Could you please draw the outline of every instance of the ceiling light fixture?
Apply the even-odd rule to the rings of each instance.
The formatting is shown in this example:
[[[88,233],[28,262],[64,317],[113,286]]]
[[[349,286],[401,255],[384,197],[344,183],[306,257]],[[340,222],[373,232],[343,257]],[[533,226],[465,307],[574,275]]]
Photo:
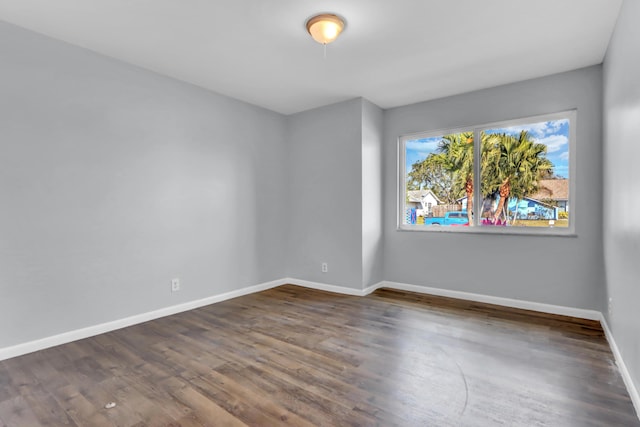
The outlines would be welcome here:
[[[313,39],[319,43],[325,45],[334,41],[338,37],[345,27],[345,23],[343,19],[334,14],[320,14],[310,18],[307,22],[306,25],[307,30]]]

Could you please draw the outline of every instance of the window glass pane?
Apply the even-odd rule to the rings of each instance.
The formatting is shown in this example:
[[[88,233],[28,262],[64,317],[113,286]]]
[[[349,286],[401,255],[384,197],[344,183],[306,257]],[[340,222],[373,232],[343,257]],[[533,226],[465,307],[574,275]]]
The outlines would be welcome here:
[[[484,129],[481,133],[481,191],[483,199],[480,226],[546,227],[568,227],[570,219],[569,208],[569,128],[570,124],[569,119],[560,119],[513,125],[513,126]]]
[[[467,195],[473,196],[473,159],[474,155],[473,142],[473,132],[452,133],[452,134],[410,139],[404,140],[405,160],[405,197],[401,220],[403,225],[438,226],[469,226],[472,210],[467,211]]]

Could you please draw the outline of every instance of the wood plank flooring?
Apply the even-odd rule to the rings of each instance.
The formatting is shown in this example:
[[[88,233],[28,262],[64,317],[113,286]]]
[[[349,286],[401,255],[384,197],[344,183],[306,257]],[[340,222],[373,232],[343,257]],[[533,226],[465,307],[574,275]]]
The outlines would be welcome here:
[[[365,297],[344,296],[288,285],[0,362],[0,426],[437,426],[640,426],[639,422],[599,323],[514,309],[383,289]],[[114,401],[118,406],[105,410],[105,404]]]

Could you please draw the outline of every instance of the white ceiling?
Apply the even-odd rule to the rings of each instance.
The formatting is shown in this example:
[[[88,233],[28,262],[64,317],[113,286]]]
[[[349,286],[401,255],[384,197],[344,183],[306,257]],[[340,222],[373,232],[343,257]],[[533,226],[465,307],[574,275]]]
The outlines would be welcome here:
[[[0,19],[153,71],[286,114],[361,96],[384,108],[394,107],[570,70],[601,63],[614,27],[622,0],[57,0],[0,0]],[[323,47],[311,39],[304,27],[306,19],[319,12],[333,12],[344,16],[348,26],[337,41],[327,46],[327,59],[323,58]]]

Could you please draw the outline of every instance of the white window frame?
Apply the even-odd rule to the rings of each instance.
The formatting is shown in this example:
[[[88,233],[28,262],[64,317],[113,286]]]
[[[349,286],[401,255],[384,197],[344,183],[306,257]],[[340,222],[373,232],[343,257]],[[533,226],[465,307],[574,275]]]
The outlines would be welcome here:
[[[420,132],[402,135],[398,139],[397,167],[398,187],[397,210],[397,231],[407,231],[461,233],[524,235],[576,236],[576,184],[577,180],[576,167],[576,151],[577,109],[553,113],[531,116],[471,126]],[[481,216],[482,203],[474,203],[474,225],[467,227],[428,226],[420,224],[404,224],[406,192],[406,142],[417,139],[441,136],[455,133],[474,132],[474,183],[480,183],[480,166],[481,144],[475,142],[480,140],[480,134],[485,129],[509,127],[539,122],[550,121],[560,119],[569,119],[569,198],[567,203],[570,208],[569,223],[568,227],[491,227],[479,225],[478,220]],[[481,185],[474,185],[474,200],[482,200]]]

